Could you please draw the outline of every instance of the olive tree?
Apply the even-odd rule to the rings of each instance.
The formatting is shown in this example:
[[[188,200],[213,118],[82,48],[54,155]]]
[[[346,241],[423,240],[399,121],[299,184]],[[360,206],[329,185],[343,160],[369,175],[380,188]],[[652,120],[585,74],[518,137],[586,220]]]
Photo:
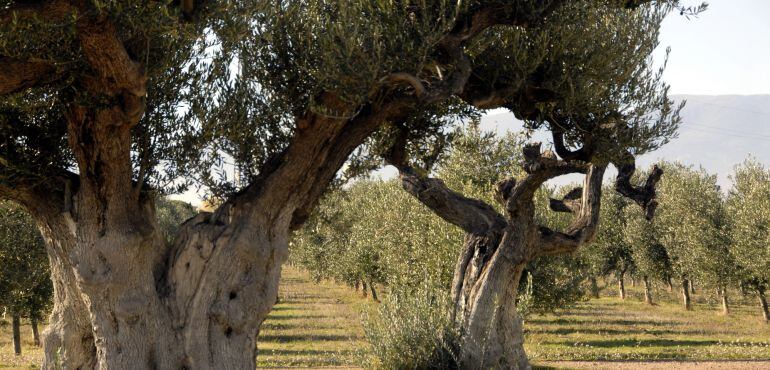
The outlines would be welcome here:
[[[32,326],[34,343],[40,345],[38,326],[43,314],[50,306],[52,295],[52,290],[49,273],[47,256],[43,240],[32,218],[19,206],[7,201],[0,201],[0,267],[0,307],[5,307],[12,316],[14,350],[16,354],[21,354],[20,331],[20,321],[22,317],[28,317]]]
[[[734,256],[739,267],[740,279],[756,291],[763,317],[766,322],[770,321],[770,312],[768,308],[766,293],[770,279],[770,211],[770,171],[754,159],[748,159],[736,167],[734,173],[731,177],[732,185],[727,202],[727,208],[731,225],[732,244],[731,251]]]
[[[626,217],[624,212],[629,202],[622,196],[613,191],[605,185],[602,195],[602,202],[603,206],[600,211],[600,222],[594,241],[582,248],[580,252],[590,266],[592,277],[592,289],[595,289],[595,277],[599,276],[606,277],[614,273],[618,283],[618,292],[621,299],[626,299],[625,280],[627,273],[634,273],[636,268],[635,261],[632,255],[632,248],[625,238],[626,228]],[[598,291],[593,295],[598,298]]]
[[[661,228],[661,240],[671,258],[672,268],[682,280],[683,305],[687,310],[691,309],[690,288],[691,279],[697,279],[705,284],[719,289],[724,298],[723,303],[723,310],[727,311],[726,285],[731,282],[735,264],[729,249],[729,243],[723,196],[716,182],[716,176],[708,174],[702,169],[697,169],[676,163],[665,163],[661,165],[667,170],[667,175],[660,184],[660,207],[658,221]]]
[[[647,220],[638,210],[631,208],[624,209],[626,223],[623,236],[630,247],[637,273],[642,276],[645,293],[645,303],[654,305],[651,285],[653,281],[669,284],[672,276],[671,260],[665,247],[661,241],[661,231],[655,220]]]
[[[639,148],[606,152],[622,163],[624,180],[633,170],[631,155],[656,147],[662,132],[672,132],[671,111],[653,71],[639,67],[656,40],[658,19],[678,1],[613,0],[429,1],[144,1],[46,0],[37,2],[1,0],[0,9],[0,197],[16,200],[33,215],[49,245],[55,304],[44,343],[46,369],[62,363],[71,368],[254,368],[258,329],[275,302],[281,266],[286,259],[290,231],[299,228],[352,152],[377,153],[374,137],[383,137],[389,125],[409,129],[411,136],[432,137],[446,122],[457,106],[484,108],[506,107],[533,122],[548,114],[561,121],[552,127],[563,145],[584,141],[579,132],[596,132],[586,149],[566,157],[587,159],[608,141],[624,143],[633,137]],[[195,181],[223,201],[213,212],[200,214],[180,226],[173,245],[167,246],[157,225],[154,202],[158,192],[174,192]],[[525,183],[532,189],[547,177],[577,169],[530,149],[527,157],[534,177]],[[651,196],[620,180],[622,190],[647,205]],[[656,125],[637,114],[665,105]],[[577,100],[548,93],[569,90],[591,92]],[[468,365],[481,349],[466,345]],[[601,163],[588,170],[596,180],[604,169]],[[634,83],[596,84],[593,78]],[[524,355],[515,349],[518,364]]]

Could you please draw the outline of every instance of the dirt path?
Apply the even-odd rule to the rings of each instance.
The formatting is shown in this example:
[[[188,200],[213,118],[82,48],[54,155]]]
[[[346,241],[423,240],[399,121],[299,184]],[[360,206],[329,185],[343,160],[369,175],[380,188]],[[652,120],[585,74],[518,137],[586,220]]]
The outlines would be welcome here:
[[[600,361],[553,361],[537,363],[537,365],[555,369],[597,369],[620,370],[729,370],[770,370],[770,361],[666,361],[638,362],[630,362],[620,361],[616,362]]]

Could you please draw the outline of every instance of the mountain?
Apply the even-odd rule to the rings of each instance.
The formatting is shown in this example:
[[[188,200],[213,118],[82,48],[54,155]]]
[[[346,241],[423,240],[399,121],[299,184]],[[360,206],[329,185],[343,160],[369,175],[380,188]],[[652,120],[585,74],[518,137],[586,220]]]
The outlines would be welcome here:
[[[646,167],[660,159],[675,160],[690,165],[701,166],[710,173],[718,174],[720,186],[724,189],[730,188],[729,176],[734,167],[750,155],[770,166],[770,95],[720,95],[716,96],[696,95],[677,95],[672,97],[678,101],[686,100],[686,105],[682,112],[682,123],[679,130],[678,137],[657,151],[643,155],[637,161],[637,167]],[[482,127],[501,132],[521,129],[521,123],[508,112],[498,110],[482,117]],[[534,139],[549,143],[549,139],[544,133],[538,133]],[[554,182],[561,184],[578,180],[575,176]]]

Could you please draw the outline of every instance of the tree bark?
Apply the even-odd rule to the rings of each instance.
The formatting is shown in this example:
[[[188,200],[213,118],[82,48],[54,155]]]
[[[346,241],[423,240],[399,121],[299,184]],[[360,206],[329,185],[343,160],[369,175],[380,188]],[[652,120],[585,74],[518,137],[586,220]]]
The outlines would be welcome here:
[[[722,313],[724,315],[729,315],[730,311],[729,306],[727,292],[727,290],[725,286],[721,286],[719,289],[719,295],[721,299]]]
[[[372,282],[369,283],[370,291],[371,289],[372,298],[375,302],[379,302],[379,299],[377,293],[375,289],[375,284]]]
[[[459,365],[462,369],[495,368],[528,369],[530,365],[523,347],[523,323],[516,309],[519,281],[527,262],[540,256],[569,253],[593,238],[597,226],[604,166],[576,166],[540,153],[539,145],[525,147],[526,169],[530,175],[518,182],[510,179],[498,183],[496,196],[506,209],[506,216],[499,214],[493,207],[476,199],[468,198],[447,188],[441,180],[422,177],[396,160],[389,161],[399,169],[404,189],[447,221],[461,227],[466,233],[463,247],[454,270],[451,295],[454,304],[450,315],[461,331]],[[533,199],[535,191],[548,179],[562,174],[587,171],[584,187],[562,200],[552,200],[552,209],[576,213],[576,217],[564,232],[554,231],[536,224]]]
[[[685,310],[692,310],[692,307],[690,293],[690,281],[687,279],[683,279],[682,282],[682,288],[683,306]]]
[[[673,291],[673,285],[671,277],[668,277],[666,280],[669,293],[672,293]]]
[[[653,300],[651,288],[651,285],[647,276],[645,276],[647,275],[643,276],[644,290],[644,299],[645,303],[649,305],[654,305]]]
[[[695,293],[696,295],[695,287],[694,289],[694,284],[692,280],[687,280],[689,281],[690,293],[694,295]]]
[[[41,345],[39,332],[38,329],[38,321],[36,317],[37,316],[31,315],[30,319],[31,327],[33,335],[33,341],[34,345],[39,347]]]
[[[598,285],[596,278],[592,276],[592,277],[589,278],[590,290],[592,299],[593,298],[598,298],[600,297],[600,293]]]
[[[22,351],[21,346],[20,323],[20,316],[16,313],[12,313],[12,332],[14,351],[15,355],[21,355]]]
[[[621,272],[618,276],[618,280],[619,298],[624,301],[626,297],[626,293],[624,281],[624,272]]]
[[[763,318],[766,323],[770,322],[770,309],[768,308],[768,304],[765,293],[765,289],[761,287],[757,288],[758,297],[763,316]]]

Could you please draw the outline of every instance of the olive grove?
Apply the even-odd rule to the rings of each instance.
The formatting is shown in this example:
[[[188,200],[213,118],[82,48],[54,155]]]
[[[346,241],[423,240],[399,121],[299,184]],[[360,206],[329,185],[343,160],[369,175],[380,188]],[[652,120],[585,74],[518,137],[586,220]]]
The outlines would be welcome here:
[[[20,322],[23,317],[28,318],[32,327],[34,344],[40,345],[38,326],[50,305],[50,300],[53,292],[49,276],[49,268],[43,240],[33,220],[20,206],[7,201],[0,201],[0,308],[5,308],[12,318],[12,329],[14,349],[16,354],[21,354]]]
[[[476,261],[457,270],[457,318],[464,323],[463,366],[480,363],[526,366],[516,314],[510,306],[494,316],[489,309],[494,297],[512,298],[525,259],[574,249],[592,236],[597,220],[601,179],[606,165],[613,162],[620,171],[616,189],[653,213],[656,171],[641,188],[630,183],[635,155],[655,149],[675,133],[679,110],[667,99],[667,88],[648,58],[656,45],[660,22],[669,11],[696,12],[703,8],[684,9],[675,1],[614,0],[428,1],[174,1],[4,0],[0,2],[0,198],[17,201],[34,217],[46,241],[54,292],[54,306],[44,338],[45,368],[115,369],[254,368],[258,330],[275,301],[281,266],[286,259],[290,231],[299,228],[347,161],[352,169],[370,165],[370,159],[383,154],[400,169],[408,189],[441,216],[469,233],[466,255]],[[507,108],[526,121],[529,128],[552,130],[557,157],[533,144],[523,152],[527,176],[499,187],[508,221],[488,205],[459,196],[415,170],[404,159],[442,140],[443,127],[477,109]],[[574,197],[560,204],[579,216],[565,233],[537,227],[532,218],[531,197],[546,179],[570,172],[587,172],[580,210]],[[158,194],[177,192],[195,183],[224,201],[212,213],[202,213],[182,224],[169,246],[158,226],[155,203]],[[481,347],[475,339],[483,329],[500,345]],[[512,255],[512,248],[497,248],[498,243],[527,247]],[[513,256],[516,263],[485,266]],[[501,249],[506,257],[491,258]]]

